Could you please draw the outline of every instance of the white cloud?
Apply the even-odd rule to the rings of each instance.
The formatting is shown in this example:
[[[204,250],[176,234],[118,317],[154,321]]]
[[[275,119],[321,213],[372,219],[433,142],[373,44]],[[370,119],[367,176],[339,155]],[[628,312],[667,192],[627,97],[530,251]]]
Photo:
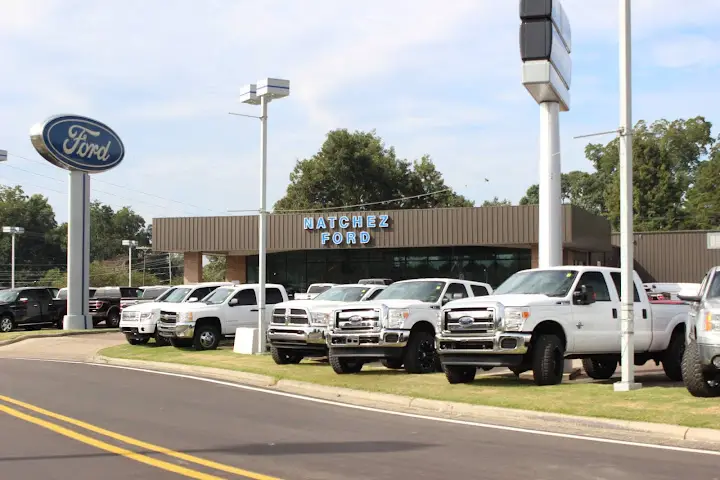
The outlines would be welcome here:
[[[720,60],[720,43],[702,35],[681,35],[664,39],[655,45],[653,49],[653,55],[655,63],[660,67],[671,68],[683,68],[699,66],[715,66]]]

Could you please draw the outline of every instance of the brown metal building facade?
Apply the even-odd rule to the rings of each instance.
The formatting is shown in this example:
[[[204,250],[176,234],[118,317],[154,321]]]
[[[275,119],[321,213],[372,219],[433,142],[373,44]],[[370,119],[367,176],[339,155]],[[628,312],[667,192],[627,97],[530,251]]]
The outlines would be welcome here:
[[[404,268],[416,273],[423,270],[410,265],[411,259],[419,256],[438,263],[476,262],[491,267],[496,259],[514,258],[511,269],[527,268],[537,265],[538,223],[538,206],[498,206],[494,207],[454,208],[363,212],[330,212],[299,214],[271,214],[268,220],[268,263],[277,262],[276,271],[297,268],[303,262],[307,263],[305,273],[291,282],[301,288],[312,282],[329,281],[315,265],[318,260],[324,262],[326,275],[339,275],[338,270],[348,269],[348,261],[360,265],[367,263],[373,267],[365,273],[377,275],[383,273],[382,266],[394,264],[395,274]],[[185,254],[185,281],[193,282],[202,280],[202,254],[227,255],[229,280],[252,281],[257,273],[257,215],[242,216],[165,218],[153,219],[153,250]],[[567,204],[563,209],[564,241],[564,262],[570,264],[606,263],[612,252],[610,224],[605,219]],[[268,271],[268,281],[272,281],[277,272]],[[501,277],[513,273],[503,270]]]

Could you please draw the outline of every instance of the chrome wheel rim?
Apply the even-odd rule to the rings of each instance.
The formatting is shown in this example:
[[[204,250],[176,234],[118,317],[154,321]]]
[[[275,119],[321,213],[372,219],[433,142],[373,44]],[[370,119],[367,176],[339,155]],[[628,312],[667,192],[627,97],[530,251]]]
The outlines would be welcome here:
[[[207,348],[213,345],[215,341],[215,336],[213,332],[209,331],[205,331],[200,334],[200,338],[199,338],[201,346],[205,348]]]
[[[11,331],[13,326],[12,321],[10,318],[5,317],[5,318],[0,319],[0,331],[5,333]]]

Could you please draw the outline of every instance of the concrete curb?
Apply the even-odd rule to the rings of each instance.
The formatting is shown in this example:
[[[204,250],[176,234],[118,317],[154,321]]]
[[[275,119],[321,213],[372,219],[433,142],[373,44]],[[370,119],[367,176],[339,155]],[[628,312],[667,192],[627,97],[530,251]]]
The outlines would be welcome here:
[[[90,330],[88,331],[65,332],[59,333],[54,333],[31,335],[22,335],[18,337],[12,339],[0,341],[0,347],[9,345],[20,342],[25,340],[47,338],[62,337],[82,335],[91,335],[104,334],[119,333],[116,331],[100,331]]]
[[[92,363],[132,367],[171,373],[187,374],[220,380],[230,381],[295,394],[326,400],[390,410],[458,418],[470,418],[480,422],[512,427],[520,427],[524,423],[532,422],[543,426],[542,430],[549,430],[550,424],[560,427],[570,427],[593,430],[595,435],[599,431],[608,433],[643,434],[657,435],[669,440],[710,443],[720,447],[720,430],[688,427],[676,425],[577,416],[444,401],[364,391],[291,380],[278,380],[270,376],[223,369],[157,362],[113,358],[97,355],[93,358]]]

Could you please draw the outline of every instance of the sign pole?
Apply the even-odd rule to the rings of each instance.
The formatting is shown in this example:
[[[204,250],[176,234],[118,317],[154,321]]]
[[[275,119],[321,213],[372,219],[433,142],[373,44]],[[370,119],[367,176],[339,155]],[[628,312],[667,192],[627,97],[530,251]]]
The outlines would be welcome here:
[[[89,268],[85,265],[89,255],[89,217],[88,213],[89,181],[89,175],[77,170],[69,171],[68,233],[67,258],[68,267],[67,280],[68,291],[67,304],[67,314],[63,320],[64,330],[81,330],[93,328],[92,318],[88,318],[89,308],[87,298],[89,290]]]
[[[539,195],[539,236],[538,261],[540,269],[563,265],[562,248],[562,237],[561,168],[559,118],[559,102],[544,102],[540,105],[540,164]]]
[[[260,96],[261,105],[261,126],[260,147],[261,153],[260,176],[260,208],[258,220],[259,222],[259,251],[258,274],[259,291],[258,294],[258,313],[257,352],[259,354],[263,353],[263,325],[265,316],[266,300],[266,287],[267,229],[266,194],[267,174],[267,132],[268,106],[269,98],[266,96]]]

